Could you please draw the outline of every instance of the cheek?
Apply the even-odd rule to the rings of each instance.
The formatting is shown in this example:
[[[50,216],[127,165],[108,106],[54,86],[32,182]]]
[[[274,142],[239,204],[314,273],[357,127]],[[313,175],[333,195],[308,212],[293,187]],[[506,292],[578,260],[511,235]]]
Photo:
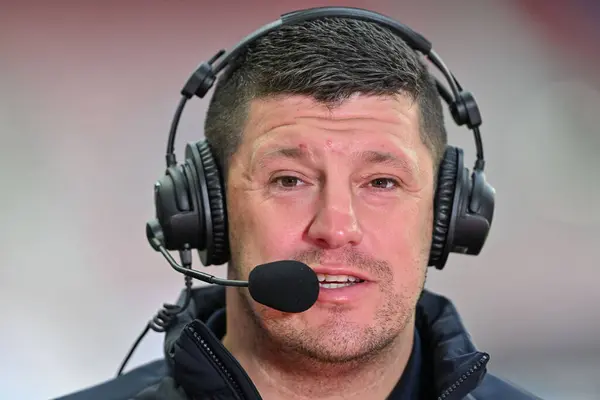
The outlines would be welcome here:
[[[238,253],[244,264],[251,263],[255,265],[266,262],[279,260],[295,253],[302,238],[302,233],[309,217],[310,209],[308,205],[288,200],[284,201],[275,201],[271,199],[265,199],[263,194],[258,192],[243,192],[234,194],[233,200],[228,203],[229,223],[232,240],[232,253]]]
[[[424,284],[431,238],[430,217],[427,208],[417,202],[405,202],[394,210],[389,210],[385,213],[380,213],[377,218],[371,220],[377,223],[378,230],[374,227],[370,229],[369,252],[375,257],[388,262],[392,271],[392,280],[382,287],[385,299],[397,299],[395,301],[400,303],[411,302],[416,299]],[[391,291],[396,295],[390,295]]]
[[[421,260],[425,248],[429,246],[431,231],[431,208],[424,200],[411,198],[392,206],[382,208],[378,210],[365,210],[362,220],[363,232],[370,248],[374,255],[378,255],[395,265],[412,267]]]

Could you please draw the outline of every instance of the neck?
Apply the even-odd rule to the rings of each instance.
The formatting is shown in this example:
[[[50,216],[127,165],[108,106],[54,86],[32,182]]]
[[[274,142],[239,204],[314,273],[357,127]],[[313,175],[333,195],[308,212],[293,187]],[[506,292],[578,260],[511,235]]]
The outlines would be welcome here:
[[[387,398],[402,376],[411,354],[414,337],[414,319],[412,319],[401,334],[385,348],[375,354],[371,354],[349,362],[337,363],[318,361],[305,355],[285,348],[271,339],[237,307],[228,307],[227,320],[228,330],[223,343],[244,368],[264,399],[279,399],[284,398],[292,400],[317,399],[327,400],[338,399],[383,399]]]

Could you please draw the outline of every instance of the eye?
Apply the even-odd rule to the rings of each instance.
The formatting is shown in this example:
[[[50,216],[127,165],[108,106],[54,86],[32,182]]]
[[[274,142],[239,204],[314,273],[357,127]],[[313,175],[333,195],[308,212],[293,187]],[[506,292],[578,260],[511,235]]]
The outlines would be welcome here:
[[[271,182],[271,183],[278,187],[285,189],[291,189],[295,187],[299,186],[304,183],[300,178],[293,176],[281,176],[274,178]]]
[[[373,187],[377,189],[381,189],[385,190],[392,189],[399,186],[399,184],[395,179],[387,178],[377,178],[370,181],[369,184]]]

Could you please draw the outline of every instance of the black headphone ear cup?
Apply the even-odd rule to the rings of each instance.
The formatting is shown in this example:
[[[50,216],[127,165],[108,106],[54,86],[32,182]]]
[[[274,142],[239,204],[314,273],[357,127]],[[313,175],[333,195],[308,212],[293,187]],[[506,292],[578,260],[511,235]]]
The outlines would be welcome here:
[[[203,265],[218,265],[228,262],[229,255],[225,198],[221,175],[207,141],[203,141],[190,144],[186,147],[186,157],[193,166],[197,181],[199,186],[195,193],[198,197],[200,224],[204,229],[205,245],[198,249],[199,255]]]
[[[191,180],[189,167],[185,164],[173,166],[168,168],[165,175],[156,182],[154,189],[154,197],[156,216],[161,228],[161,241],[167,250],[181,250],[186,244],[192,247],[198,247],[203,240],[201,226],[201,220],[199,225],[197,210],[198,209],[194,192],[193,180]]]
[[[459,158],[458,149],[451,146],[447,146],[443,159],[440,165],[438,173],[436,193],[434,199],[434,218],[433,225],[432,240],[428,265],[442,270],[448,257],[447,242],[451,233],[450,231],[452,224],[453,212],[453,208],[457,183],[458,172],[462,169],[460,165]]]
[[[208,193],[212,223],[212,243],[213,247],[209,257],[210,264],[218,265],[223,264],[229,261],[229,253],[227,223],[226,203],[223,178],[207,141],[203,141],[196,143],[201,159],[204,171]]]
[[[177,207],[179,212],[190,211],[191,208],[190,203],[189,192],[186,179],[185,173],[182,166],[175,166],[173,167],[169,167],[166,172],[166,175],[170,177],[172,181],[172,195],[174,196]]]
[[[205,242],[206,244],[205,222],[202,216],[202,208],[199,202],[198,194],[198,182],[196,172],[192,165],[187,160],[182,166],[182,178],[185,179],[186,186],[189,194],[189,201],[191,204],[191,210],[193,211],[190,217],[194,216],[194,219],[185,224],[185,230],[181,230],[183,242],[179,249],[183,249],[186,243],[193,248],[201,248]]]

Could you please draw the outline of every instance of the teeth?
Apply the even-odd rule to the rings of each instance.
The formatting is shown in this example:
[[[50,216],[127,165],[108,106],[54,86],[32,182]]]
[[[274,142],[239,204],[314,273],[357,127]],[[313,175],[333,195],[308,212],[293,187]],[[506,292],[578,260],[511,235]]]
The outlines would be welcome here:
[[[356,284],[356,282],[348,282],[346,283],[322,283],[321,282],[320,287],[330,289],[334,289],[349,286]]]
[[[358,278],[353,276],[343,275],[335,275],[321,274],[317,274],[319,282],[327,282],[327,283],[331,282],[340,283],[352,283],[359,282],[362,281]]]

